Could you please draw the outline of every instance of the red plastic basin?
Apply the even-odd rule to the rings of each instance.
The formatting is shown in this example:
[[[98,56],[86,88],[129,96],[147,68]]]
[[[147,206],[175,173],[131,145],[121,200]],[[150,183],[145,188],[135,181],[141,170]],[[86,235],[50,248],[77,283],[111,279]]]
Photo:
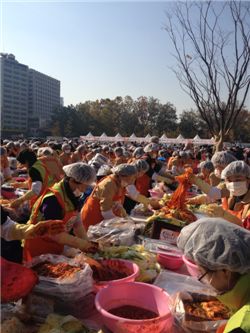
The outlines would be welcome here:
[[[117,259],[108,259],[106,260],[102,260],[101,263],[103,266],[107,266],[114,269],[115,270],[126,273],[128,275],[125,277],[120,279],[108,281],[103,281],[95,282],[94,284],[94,288],[95,292],[97,292],[101,289],[108,286],[109,285],[113,285],[120,284],[126,282],[133,282],[139,275],[139,266],[132,262],[127,260]]]

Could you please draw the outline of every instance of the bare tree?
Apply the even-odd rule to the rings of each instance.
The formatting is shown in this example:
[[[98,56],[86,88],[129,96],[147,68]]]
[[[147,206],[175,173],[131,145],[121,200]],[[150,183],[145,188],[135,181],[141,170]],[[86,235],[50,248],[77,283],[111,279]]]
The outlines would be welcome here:
[[[177,66],[172,68],[178,79],[182,88],[193,100],[202,118],[206,123],[210,132],[216,141],[216,149],[221,150],[225,136],[233,127],[243,108],[249,92],[250,80],[249,68],[250,60],[250,3],[237,1],[225,2],[210,1],[206,2],[192,2],[188,1],[175,3],[174,8],[167,12],[167,23],[165,28],[169,35],[175,50],[174,56],[177,61]]]

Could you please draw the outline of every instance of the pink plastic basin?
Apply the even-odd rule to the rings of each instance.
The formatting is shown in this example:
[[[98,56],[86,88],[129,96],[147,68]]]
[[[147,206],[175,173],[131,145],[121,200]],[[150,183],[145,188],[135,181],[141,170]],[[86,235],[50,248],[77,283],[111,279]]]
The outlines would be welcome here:
[[[160,253],[158,254],[157,255],[157,259],[158,263],[159,263],[164,267],[171,270],[176,270],[180,268],[182,266],[183,262],[182,256],[176,256],[165,254]]]
[[[94,284],[94,288],[95,292],[97,292],[101,289],[108,286],[109,285],[114,285],[126,282],[133,282],[139,275],[139,266],[132,262],[127,260],[117,259],[108,259],[106,260],[102,260],[101,263],[102,265],[107,266],[114,269],[115,270],[126,273],[128,275],[125,277],[120,279],[108,281],[103,281],[95,282]]]
[[[197,265],[195,263],[188,259],[183,255],[182,257],[183,261],[185,264],[190,275],[194,277],[198,277],[200,273],[200,272]]]
[[[103,321],[106,327],[110,329],[114,333],[164,333],[172,328],[173,318],[169,308],[170,298],[168,294],[161,288],[149,284],[134,282],[128,282],[117,285],[110,285],[106,288],[104,288],[97,293],[95,300],[95,306],[102,316]],[[118,317],[108,312],[110,310],[125,305],[135,306],[153,311],[159,314],[158,318],[139,320],[135,320]]]

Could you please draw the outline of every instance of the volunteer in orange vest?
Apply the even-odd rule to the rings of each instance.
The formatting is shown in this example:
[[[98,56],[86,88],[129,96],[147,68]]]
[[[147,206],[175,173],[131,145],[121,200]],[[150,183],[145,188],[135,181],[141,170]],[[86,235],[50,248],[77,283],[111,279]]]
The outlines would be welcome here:
[[[47,253],[58,254],[62,254],[65,245],[77,248],[83,251],[88,250],[93,250],[93,246],[91,242],[88,241],[86,233],[81,221],[79,210],[80,206],[79,198],[89,185],[93,183],[96,179],[96,174],[93,168],[86,164],[80,162],[64,166],[63,169],[66,175],[64,179],[57,183],[52,187],[48,189],[46,193],[37,200],[32,210],[29,223],[34,224],[41,220],[63,220],[65,225],[65,231],[53,237],[31,239],[25,241],[24,250],[24,260],[29,261],[35,256]],[[70,234],[71,230],[73,230],[75,236]]]
[[[86,153],[87,153],[87,149],[85,145],[83,144],[79,145],[76,149],[76,150],[72,155],[72,163],[81,162],[87,162],[87,161],[85,157]]]
[[[54,155],[53,149],[49,147],[42,147],[44,148],[39,148],[37,154],[39,160],[43,162],[47,168],[50,174],[53,178],[53,182],[55,183],[60,181],[64,176],[63,167],[58,157]]]
[[[212,157],[211,161],[214,167],[214,172],[211,173],[209,177],[211,186],[200,178],[200,177],[193,175],[190,176],[190,181],[197,186],[204,194],[188,199],[187,203],[196,205],[199,204],[209,204],[215,202],[223,197],[229,196],[229,192],[226,187],[224,181],[221,177],[221,173],[226,167],[228,165],[232,162],[237,160],[232,154],[226,151],[222,151],[220,152],[216,152]]]
[[[159,175],[160,170],[161,172],[162,166],[157,159],[159,149],[159,145],[155,143],[151,143],[147,145],[146,145],[144,149],[145,155],[141,158],[143,159],[147,162],[149,166],[149,170],[145,173],[144,178],[144,194],[149,197],[149,193],[148,190],[151,189],[153,180],[154,181],[159,182],[164,182],[167,184],[172,184],[173,182],[173,177],[170,175],[163,176]]]
[[[11,208],[17,208],[26,201],[30,201],[30,207],[32,207],[36,200],[49,186],[53,185],[53,179],[49,173],[48,169],[42,162],[38,160],[36,155],[33,151],[29,149],[25,149],[18,154],[17,160],[21,165],[26,167],[29,175],[28,184],[29,191],[19,198],[15,200],[11,203]]]
[[[137,160],[142,158],[143,154],[144,156],[144,151],[143,147],[138,147],[136,148],[135,148],[132,154],[132,156],[128,161],[127,163],[132,163]]]
[[[127,159],[124,155],[124,151],[122,147],[116,147],[114,150],[115,158],[113,162],[113,165],[116,166],[120,164],[122,164],[127,163]]]
[[[71,146],[69,144],[65,143],[62,146],[62,152],[59,157],[62,164],[64,166],[72,163],[72,159]]]
[[[135,161],[133,164],[136,168],[137,170],[137,174],[135,184],[127,186],[126,189],[126,195],[124,205],[125,209],[128,215],[138,202],[143,204],[146,208],[150,203],[151,206],[155,208],[159,208],[159,203],[157,199],[147,197],[147,178],[145,177],[147,170],[148,172],[149,167],[148,163],[144,160],[140,159]],[[146,178],[146,183],[145,181]]]
[[[214,167],[212,162],[210,161],[204,161],[199,164],[200,174],[196,175],[198,176],[209,184],[212,185],[211,182],[212,182],[210,178],[210,174],[214,172]]]
[[[225,182],[226,187],[230,195],[222,198],[222,206],[215,205],[211,205],[208,209],[208,213],[212,216],[217,217],[221,217],[231,222],[242,226],[244,221],[250,214],[250,167],[243,161],[235,161],[231,163],[223,170],[221,175]]]
[[[120,164],[112,170],[113,174],[110,175],[101,180],[95,187],[91,194],[88,198],[82,209],[81,214],[82,221],[84,226],[87,231],[90,225],[95,225],[105,219],[110,219],[119,216],[125,216],[126,212],[123,207],[123,203],[125,198],[126,188],[129,185],[134,184],[137,174],[137,170],[135,166],[128,164]]]
[[[225,179],[224,188],[220,189],[209,185],[197,177],[191,176],[190,180],[201,188],[203,192],[207,193],[209,198],[212,196],[222,200],[222,205],[215,204],[211,204],[207,206],[206,213],[213,217],[221,217],[228,221],[245,227],[244,221],[249,217],[250,211],[250,167],[243,161],[234,161],[229,164],[221,173],[221,177]],[[193,203],[193,199],[189,199],[188,203]]]

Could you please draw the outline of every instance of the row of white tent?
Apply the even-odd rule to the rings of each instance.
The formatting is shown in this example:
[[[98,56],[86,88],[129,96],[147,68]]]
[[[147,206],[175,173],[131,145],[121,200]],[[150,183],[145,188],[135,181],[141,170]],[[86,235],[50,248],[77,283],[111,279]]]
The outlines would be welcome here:
[[[140,143],[143,142],[147,143],[150,142],[151,137],[149,134],[145,137],[138,137],[133,133],[131,136],[127,137],[122,137],[119,133],[112,137],[108,136],[104,133],[100,136],[93,136],[91,132],[90,132],[85,136],[84,136],[79,137],[83,140],[95,142],[99,141],[100,142],[136,142]],[[209,139],[201,139],[198,134],[194,138],[190,139],[185,139],[181,134],[176,138],[168,138],[164,133],[160,138],[160,143],[171,144],[183,144],[192,143],[198,145],[214,145],[215,143],[213,138]]]

